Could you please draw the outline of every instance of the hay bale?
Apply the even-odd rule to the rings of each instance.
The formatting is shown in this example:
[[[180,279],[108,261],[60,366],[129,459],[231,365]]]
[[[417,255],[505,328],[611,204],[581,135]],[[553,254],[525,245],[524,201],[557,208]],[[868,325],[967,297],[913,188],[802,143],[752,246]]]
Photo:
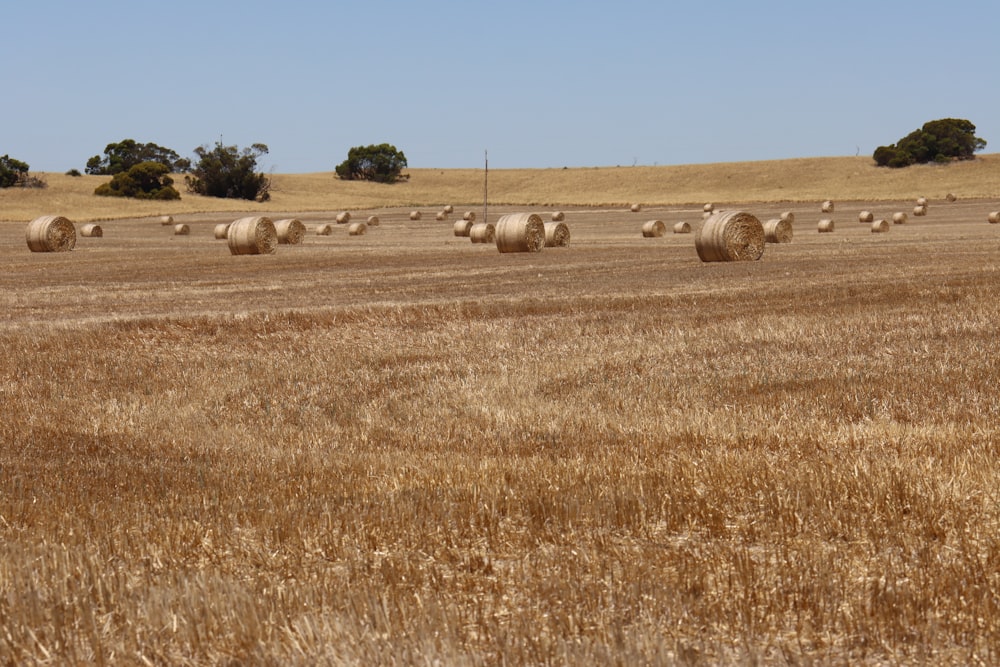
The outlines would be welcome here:
[[[469,220],[461,219],[463,220],[457,220],[453,225],[453,232],[455,237],[469,237],[471,228],[474,223]]]
[[[714,213],[715,212],[709,212],[706,211],[702,212],[702,220],[706,220],[711,217]]]
[[[551,213],[551,221],[556,222],[560,222],[564,220],[565,216],[564,212],[560,211],[556,211]]]
[[[859,213],[858,218],[860,223],[870,223],[874,221],[874,216],[872,212],[864,210]]]
[[[315,230],[317,235],[326,236],[332,235],[334,226],[330,223],[322,223],[317,226]]]
[[[922,205],[916,205],[913,210],[913,215],[916,217],[921,217],[926,215],[927,211],[927,207]]]
[[[690,224],[684,221],[680,221],[675,223],[673,227],[673,233],[678,234],[686,234],[691,233],[691,228]]]
[[[651,238],[662,237],[666,231],[666,225],[660,220],[651,220],[644,222],[641,229],[643,238]],[[676,225],[674,230],[676,234]]]
[[[894,213],[892,217],[892,224],[905,224],[908,219],[906,212],[899,211]]]
[[[274,222],[275,231],[277,235],[278,243],[283,244],[294,245],[302,243],[306,233],[306,227],[299,219],[282,219]]]
[[[823,233],[829,233],[834,231],[835,225],[833,219],[821,219],[818,224],[818,232]]]
[[[348,227],[348,232],[349,236],[357,236],[364,235],[367,231],[368,225],[363,222],[357,221],[352,223]]]
[[[832,213],[834,210],[834,204],[831,200],[827,200],[821,203],[821,212],[826,213]]]
[[[565,247],[569,245],[570,239],[570,232],[568,226],[563,222],[558,222],[554,221],[544,223],[545,237],[545,247]]]
[[[784,219],[778,218],[767,220],[763,225],[764,234],[766,243],[788,243],[792,241],[793,231],[792,224]]]
[[[706,203],[703,207],[703,212],[708,212],[710,213],[714,212],[714,204],[710,203]]]
[[[928,200],[924,197],[919,197],[915,202],[917,206],[921,206],[926,207],[928,204]]]
[[[174,235],[185,235],[185,236],[190,234],[190,229],[189,225],[183,223],[179,223],[174,226],[173,231]]]
[[[453,213],[454,209],[455,208],[451,205],[445,205],[443,209],[444,214],[449,214]]]
[[[637,203],[635,203],[630,206],[630,211],[634,213],[636,212],[640,212],[642,209],[641,204]]]
[[[77,238],[75,227],[71,221],[61,216],[41,216],[30,222],[26,229],[26,239],[30,252],[56,252],[71,251],[75,246]]]
[[[884,219],[880,219],[872,222],[870,230],[873,233],[884,233],[889,231],[890,225],[888,221]]]
[[[422,216],[420,211],[418,211],[414,210],[409,213],[409,219],[412,221],[418,221],[420,220]]]
[[[476,212],[469,210],[471,211],[466,211],[463,215],[463,220],[474,222],[476,219]]]
[[[957,200],[957,196],[954,194],[949,192],[946,196],[946,200],[949,202],[954,202]]]
[[[496,224],[496,235],[495,240],[498,251],[502,253],[519,252],[539,252],[545,247],[545,229],[543,221],[537,214],[529,213],[513,213],[502,216]]]
[[[171,215],[163,215],[159,219],[161,226],[169,226],[174,224],[174,221]]]
[[[993,211],[988,214],[988,222],[992,224],[1000,223],[1000,211]]]
[[[103,237],[103,230],[100,225],[93,223],[89,223],[82,226],[80,230],[80,235],[84,237],[91,237],[98,238]]]
[[[367,226],[371,227],[380,225],[380,220],[378,216],[374,215],[369,215],[366,221]]]
[[[794,213],[790,212],[791,211],[787,211],[780,214],[780,219],[785,221],[789,223],[789,224],[793,224],[795,218]]]
[[[222,240],[226,239],[228,235],[228,230],[231,223],[219,223],[214,226],[213,235],[216,240]]]
[[[230,224],[227,237],[229,249],[233,255],[248,255],[271,254],[275,252],[278,245],[277,233],[274,224],[269,218],[251,216],[238,219]]]
[[[705,222],[695,239],[696,250],[702,262],[725,261],[754,261],[760,259],[763,253],[765,244],[763,227],[760,221],[751,214],[739,211],[714,212]]]
[[[468,235],[473,243],[495,244],[496,240],[496,233],[495,226],[491,223],[476,223],[472,224]]]
[[[337,224],[348,224],[351,219],[351,212],[344,211],[337,214],[335,218]],[[277,228],[277,223],[275,223],[275,224]]]
[[[435,217],[436,221],[443,221],[447,220],[447,214],[443,211],[437,213]]]

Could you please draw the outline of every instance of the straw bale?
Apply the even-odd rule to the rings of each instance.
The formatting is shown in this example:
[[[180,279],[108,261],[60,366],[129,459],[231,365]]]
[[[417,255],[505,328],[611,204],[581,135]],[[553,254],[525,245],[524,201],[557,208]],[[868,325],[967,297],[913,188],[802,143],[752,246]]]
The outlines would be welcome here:
[[[918,197],[915,202],[917,206],[922,206],[926,207],[928,204],[928,200],[924,197]]]
[[[892,224],[905,224],[908,219],[907,213],[900,211],[893,213],[892,220]]]
[[[351,219],[351,213],[347,211],[344,211],[337,214],[335,219],[337,224],[348,224]]]
[[[317,235],[326,236],[332,235],[333,231],[334,225],[327,223],[322,223],[317,225],[315,230]]]
[[[279,244],[285,244],[292,245],[301,244],[306,234],[306,227],[300,220],[292,218],[293,219],[282,219],[274,222],[275,232],[276,232]]]
[[[818,232],[823,233],[829,233],[834,231],[835,225],[834,221],[831,219],[821,219],[818,224]]]
[[[447,220],[447,214],[443,211],[437,213],[435,217],[436,221],[443,221]]]
[[[734,210],[714,213],[705,222],[695,239],[696,250],[702,262],[726,261],[754,261],[760,259],[763,253],[765,244],[763,227],[759,219],[749,213]]]
[[[858,218],[860,223],[870,223],[874,221],[874,216],[872,212],[867,210],[863,210],[859,213]]]
[[[278,245],[277,233],[273,222],[267,217],[250,216],[238,219],[231,223],[227,237],[229,249],[233,255],[247,255],[270,254],[274,253]]]
[[[780,214],[780,219],[785,221],[789,223],[789,224],[793,224],[795,219],[794,213],[790,212],[791,211],[787,211]]]
[[[215,226],[213,231],[215,240],[222,240],[227,239],[228,231],[231,223],[220,223]]]
[[[378,226],[380,225],[380,220],[378,216],[374,215],[371,215],[367,217],[366,223],[369,227]]]
[[[174,235],[185,235],[185,236],[190,234],[190,229],[189,225],[183,223],[179,223],[174,225],[173,231]]]
[[[80,235],[83,237],[103,237],[103,230],[100,225],[93,223],[83,224],[80,230]]]
[[[368,226],[365,222],[355,221],[357,222],[350,223],[348,227],[348,234],[351,236],[357,236],[364,235],[367,231]]]
[[[463,220],[457,220],[453,225],[453,232],[455,237],[469,237],[471,228],[474,223],[469,220],[461,219]]]
[[[164,215],[159,218],[159,223],[160,221],[161,226],[169,226],[174,224],[174,219],[169,215]]]
[[[780,218],[768,219],[763,225],[764,234],[766,243],[788,243],[792,241],[793,233],[792,223]]]
[[[684,221],[680,221],[675,223],[673,227],[673,233],[678,234],[686,234],[691,233],[691,225]]]
[[[633,212],[640,212],[642,209],[641,204],[637,203],[635,203],[630,206],[630,211]]]
[[[545,247],[545,228],[541,217],[533,213],[513,213],[502,216],[496,224],[496,244],[498,251],[502,253],[521,252],[539,252]]]
[[[420,211],[418,211],[414,210],[409,213],[409,219],[412,221],[418,221],[420,220],[422,216]]]
[[[26,239],[30,252],[58,252],[71,251],[75,246],[77,238],[74,224],[66,218],[61,216],[41,216],[30,222],[26,229]]]
[[[565,215],[563,211],[556,211],[551,213],[551,221],[556,222],[560,222],[565,219]]]
[[[473,223],[470,228],[469,236],[472,243],[495,244],[496,240],[496,231],[495,226],[491,223]]]
[[[924,205],[916,205],[913,210],[913,215],[916,217],[921,217],[926,215],[927,211],[927,207]]]
[[[713,203],[706,203],[703,207],[703,212],[706,212],[713,213],[715,208]]]
[[[442,211],[446,214],[450,214],[454,212],[454,207],[451,205],[445,205]]]
[[[570,232],[568,226],[563,222],[553,222],[544,222],[545,236],[545,247],[565,247],[569,245],[570,239]]]
[[[826,213],[832,213],[834,210],[834,203],[829,200],[825,200],[821,205],[821,212]]]
[[[988,218],[988,223],[995,224],[1000,223],[1000,211],[994,211],[989,213]]]
[[[884,233],[888,231],[890,227],[890,225],[888,221],[884,219],[880,219],[872,222],[871,225],[871,233]]]
[[[474,222],[476,219],[476,213],[470,210],[463,213],[463,220]]]
[[[650,220],[643,223],[641,230],[643,238],[651,238],[662,237],[666,231],[666,225],[660,220]],[[676,225],[673,231],[677,232]]]
[[[946,196],[946,200],[949,202],[954,202],[957,200],[957,196],[954,194],[949,192]]]

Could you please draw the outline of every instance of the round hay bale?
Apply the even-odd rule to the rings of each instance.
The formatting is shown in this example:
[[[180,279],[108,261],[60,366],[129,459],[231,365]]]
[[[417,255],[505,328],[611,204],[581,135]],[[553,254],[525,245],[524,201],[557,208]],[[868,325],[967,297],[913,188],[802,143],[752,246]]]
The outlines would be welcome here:
[[[684,221],[680,221],[675,223],[673,227],[673,233],[678,234],[686,234],[691,233],[691,225]]]
[[[954,194],[949,192],[946,196],[946,200],[949,202],[954,202],[957,200],[957,196]]]
[[[916,217],[920,217],[925,216],[927,211],[927,207],[923,205],[916,205],[913,210],[913,215]]]
[[[473,223],[468,234],[472,243],[494,244],[496,241],[496,233],[495,226],[491,223]]]
[[[907,213],[900,211],[894,213],[892,217],[892,224],[905,224],[908,219]]]
[[[545,247],[545,229],[543,221],[537,214],[529,213],[513,213],[502,216],[496,224],[495,240],[498,251],[502,253],[519,252],[539,252]]]
[[[710,213],[714,212],[714,204],[710,203],[706,203],[703,207],[703,212],[708,212]]]
[[[915,202],[917,206],[921,206],[926,207],[928,204],[928,200],[924,197],[919,197]]]
[[[988,223],[995,224],[1000,223],[1000,211],[994,211],[989,213],[988,218]]]
[[[544,223],[545,235],[545,247],[565,247],[569,245],[570,239],[570,232],[568,226],[563,222],[558,222],[554,221]]]
[[[833,219],[821,219],[818,224],[818,232],[823,233],[829,233],[834,231],[835,225]]]
[[[634,213],[636,212],[640,212],[642,209],[641,204],[637,203],[635,203],[630,206],[630,211]]]
[[[872,222],[871,225],[871,233],[884,233],[888,231],[890,227],[890,225],[888,221],[884,219],[880,219]]]
[[[443,221],[447,220],[447,214],[443,211],[437,213],[435,217],[436,221]]]
[[[763,225],[764,234],[766,243],[788,243],[792,241],[793,231],[792,224],[787,221],[780,218],[768,219]]]
[[[174,226],[174,235],[183,235],[185,236],[190,234],[190,229],[189,225],[183,223],[179,223]]]
[[[643,223],[641,230],[643,238],[651,238],[662,237],[666,231],[666,225],[660,220],[650,220]],[[678,231],[676,225],[674,228],[675,233]],[[680,224],[687,224],[685,223],[677,223]]]
[[[476,219],[476,212],[469,210],[471,211],[466,211],[463,215],[463,220],[474,222]]]
[[[357,221],[352,223],[348,227],[348,232],[349,236],[357,236],[364,235],[367,231],[368,225],[363,222]]]
[[[26,239],[30,252],[58,252],[71,251],[75,246],[77,238],[74,224],[66,218],[61,216],[41,216],[30,222],[26,229]]]
[[[832,213],[834,210],[834,204],[831,200],[827,200],[821,203],[821,212],[826,213]]]
[[[174,221],[171,215],[164,215],[159,218],[159,221],[162,226],[169,226],[174,224]]]
[[[375,215],[372,215],[367,218],[366,223],[369,227],[376,226],[380,226],[380,221],[379,217]]]
[[[560,222],[564,220],[565,216],[564,211],[556,211],[551,213],[551,221],[556,222]]]
[[[250,216],[238,219],[230,224],[227,238],[229,249],[233,255],[248,255],[271,254],[275,252],[278,244],[277,234],[274,223],[267,217]]]
[[[790,212],[791,211],[787,211],[780,214],[780,219],[785,221],[789,223],[789,224],[793,224],[795,218],[794,213]]]
[[[334,225],[327,223],[322,223],[317,226],[315,230],[317,235],[326,236],[332,235],[333,231]]]
[[[409,219],[412,221],[418,221],[420,220],[422,216],[420,211],[411,211],[409,214]]]
[[[443,209],[444,214],[449,214],[453,213],[454,209],[455,208],[451,205],[445,205]]]
[[[223,240],[227,238],[228,234],[228,230],[231,223],[220,223],[214,226],[213,232],[215,240]]]
[[[337,214],[335,218],[337,224],[346,224],[350,222],[351,218],[351,212],[344,211]],[[275,223],[276,227],[278,223]]]
[[[739,211],[714,212],[705,222],[695,240],[696,249],[700,259],[704,262],[723,261],[754,261],[760,259],[763,253],[765,244],[763,227],[760,221],[751,214]]]
[[[274,222],[275,231],[277,235],[278,243],[292,245],[301,244],[306,234],[306,227],[299,219],[282,219]]]
[[[469,237],[471,228],[474,223],[469,220],[461,219],[463,220],[457,220],[453,225],[453,232],[455,237]]]
[[[83,225],[80,230],[80,235],[83,237],[91,237],[98,238],[103,237],[103,229],[99,224],[89,223]]]
[[[860,223],[870,223],[874,221],[874,216],[872,212],[864,210],[859,213],[858,218]]]
[[[713,212],[702,212],[702,218],[703,220],[707,220],[709,218],[713,215]]]

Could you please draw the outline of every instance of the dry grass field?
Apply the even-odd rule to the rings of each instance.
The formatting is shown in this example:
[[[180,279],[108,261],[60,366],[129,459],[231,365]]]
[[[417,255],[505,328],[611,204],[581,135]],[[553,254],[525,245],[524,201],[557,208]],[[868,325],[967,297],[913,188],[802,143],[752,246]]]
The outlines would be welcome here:
[[[260,205],[191,198],[165,205],[93,200],[94,181],[51,175],[46,191],[0,191],[0,400],[0,664],[127,665],[996,664],[1000,659],[1000,282],[1000,225],[986,222],[1000,200],[999,156],[986,156],[972,164],[869,174],[866,160],[848,158],[708,167],[491,172],[491,219],[503,212],[564,210],[570,246],[510,255],[453,235],[452,224],[467,207],[481,212],[482,173],[414,170],[410,183],[392,187],[330,183],[329,175],[275,177],[275,201]],[[768,218],[795,213],[793,242],[769,245],[758,262],[701,263],[691,233],[643,239],[639,228],[650,218],[700,227],[703,202]],[[249,212],[303,220],[310,232],[302,243],[265,256],[232,256],[212,228]],[[102,222],[103,238],[80,238],[72,253],[30,253],[23,234],[27,220],[51,214]],[[312,231],[344,209],[381,218],[364,236]],[[928,196],[928,213],[876,235],[857,219],[862,209],[889,220]],[[154,217],[168,212],[191,233],[177,237]],[[834,233],[817,233],[820,217],[836,219]],[[432,215],[449,202],[457,207],[447,222]],[[820,214],[820,200],[835,199],[834,214]]]

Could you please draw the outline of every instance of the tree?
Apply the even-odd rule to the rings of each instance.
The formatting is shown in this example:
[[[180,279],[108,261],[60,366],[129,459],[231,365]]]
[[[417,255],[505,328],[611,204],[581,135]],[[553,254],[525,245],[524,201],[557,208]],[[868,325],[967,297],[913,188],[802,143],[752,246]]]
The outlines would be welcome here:
[[[409,177],[401,174],[402,169],[407,166],[406,156],[394,146],[386,143],[378,145],[358,146],[350,149],[346,160],[336,167],[337,176],[344,180],[365,180],[383,183],[392,183]]]
[[[919,129],[907,135],[894,144],[887,146],[880,146],[873,152],[873,158],[877,165],[895,168],[932,162],[945,163],[957,160],[968,160],[974,158],[974,153],[985,148],[987,141],[975,136],[976,126],[969,121],[964,119],[946,118],[927,122]]]
[[[255,143],[250,147],[239,150],[237,146],[223,146],[221,142],[216,142],[214,149],[204,145],[194,149],[199,159],[191,174],[185,176],[188,191],[207,196],[263,201],[270,199],[270,180],[264,173],[256,173],[258,157],[268,153],[268,147],[261,143]]]
[[[139,199],[164,200],[172,200],[181,198],[179,192],[172,186],[173,181],[169,174],[171,169],[161,163],[152,161],[146,161],[133,166],[126,172],[120,172],[114,175],[111,181],[98,186],[95,190],[95,195],[106,196],[127,197]]]
[[[28,177],[29,165],[19,160],[12,158],[5,154],[0,159],[0,188],[6,188],[23,183]]]
[[[87,174],[98,175],[113,175],[127,171],[131,168],[143,162],[158,162],[167,167],[169,172],[185,172],[190,170],[191,163],[189,159],[180,157],[175,151],[158,145],[154,143],[139,143],[132,139],[125,139],[116,143],[109,143],[104,150],[104,158],[98,155],[94,156],[87,161],[85,170]]]

